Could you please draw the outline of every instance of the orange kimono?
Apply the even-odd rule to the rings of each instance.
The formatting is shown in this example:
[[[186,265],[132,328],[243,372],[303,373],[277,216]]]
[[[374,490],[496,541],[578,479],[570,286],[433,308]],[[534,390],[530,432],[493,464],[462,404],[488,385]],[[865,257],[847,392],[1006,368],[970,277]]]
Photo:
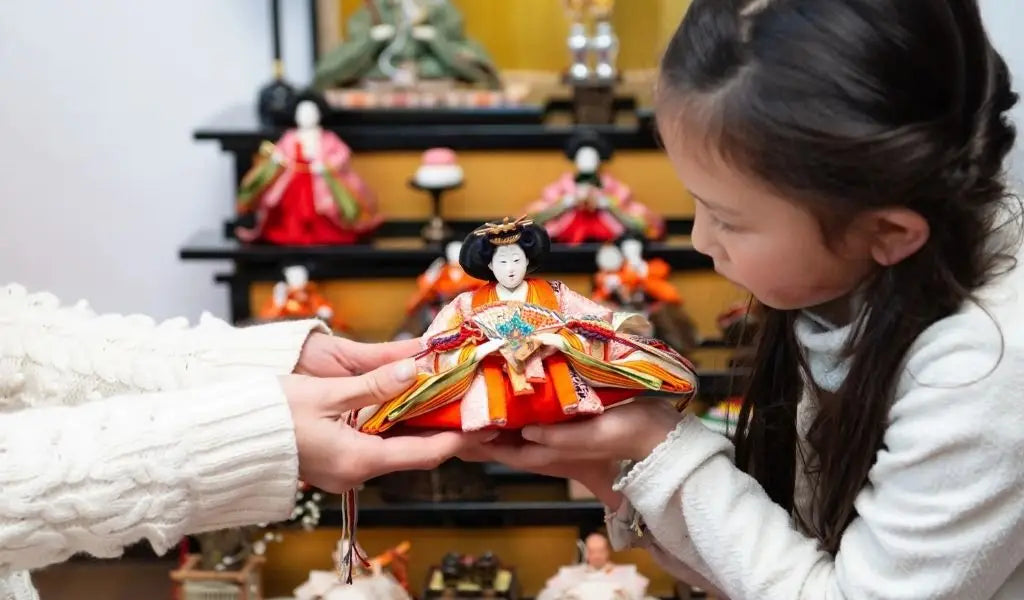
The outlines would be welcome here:
[[[499,300],[495,283],[460,295],[440,313],[427,333],[428,347],[419,357],[417,381],[401,396],[372,410],[372,414],[359,425],[363,432],[380,433],[399,423],[418,428],[475,430],[488,428],[517,429],[529,424],[561,422],[584,414],[599,414],[606,407],[641,394],[668,394],[687,399],[695,392],[696,377],[689,363],[663,343],[622,332],[625,326],[639,315],[616,314],[558,283],[529,278],[524,302]]]

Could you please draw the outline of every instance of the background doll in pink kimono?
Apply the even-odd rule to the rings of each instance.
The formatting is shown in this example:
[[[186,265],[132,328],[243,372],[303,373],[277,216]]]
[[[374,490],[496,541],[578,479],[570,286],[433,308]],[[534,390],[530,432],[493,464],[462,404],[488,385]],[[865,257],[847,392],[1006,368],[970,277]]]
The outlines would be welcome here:
[[[266,144],[260,149],[264,157],[244,178],[239,193],[239,208],[241,213],[254,213],[256,221],[253,228],[236,228],[236,234],[242,241],[261,241],[281,245],[316,245],[357,243],[368,237],[381,223],[376,197],[364,182],[350,167],[351,150],[337,135],[319,126],[326,106],[316,95],[301,95],[297,100],[295,110],[296,128],[288,130],[276,144]]]

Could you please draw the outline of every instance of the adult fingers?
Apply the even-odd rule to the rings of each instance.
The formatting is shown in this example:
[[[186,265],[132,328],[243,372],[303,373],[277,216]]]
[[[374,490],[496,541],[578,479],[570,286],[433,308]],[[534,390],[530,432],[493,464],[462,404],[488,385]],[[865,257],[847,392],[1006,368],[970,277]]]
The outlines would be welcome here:
[[[348,377],[325,378],[316,380],[323,388],[332,410],[342,413],[389,401],[403,393],[415,380],[415,361],[410,358],[382,366],[361,375]]]
[[[410,338],[410,339],[381,343],[365,343],[353,342],[345,348],[345,361],[355,373],[364,373],[389,363],[413,356],[422,350],[422,342],[420,338]]]
[[[403,436],[384,438],[379,446],[380,454],[373,462],[370,478],[397,471],[416,470],[427,470],[435,468],[448,459],[468,449],[486,442],[494,438],[495,432],[484,431],[467,433],[450,431],[421,436]]]

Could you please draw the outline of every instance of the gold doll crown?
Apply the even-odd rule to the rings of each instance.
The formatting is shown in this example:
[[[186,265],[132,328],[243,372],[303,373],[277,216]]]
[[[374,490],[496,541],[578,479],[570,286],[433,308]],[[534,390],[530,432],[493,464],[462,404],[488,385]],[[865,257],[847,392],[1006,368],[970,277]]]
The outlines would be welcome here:
[[[519,240],[523,232],[524,227],[534,223],[524,215],[515,221],[510,221],[510,217],[504,217],[502,223],[494,223],[488,222],[477,229],[474,233],[479,236],[487,236],[492,244],[496,246],[513,244]]]

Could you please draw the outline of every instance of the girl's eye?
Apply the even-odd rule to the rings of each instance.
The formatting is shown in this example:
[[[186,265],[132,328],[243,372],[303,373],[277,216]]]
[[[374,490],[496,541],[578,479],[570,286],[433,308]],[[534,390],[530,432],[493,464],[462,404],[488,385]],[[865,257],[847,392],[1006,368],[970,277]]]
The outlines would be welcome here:
[[[714,225],[721,230],[726,231],[737,231],[735,226],[723,221],[717,217],[712,214],[711,219]]]

